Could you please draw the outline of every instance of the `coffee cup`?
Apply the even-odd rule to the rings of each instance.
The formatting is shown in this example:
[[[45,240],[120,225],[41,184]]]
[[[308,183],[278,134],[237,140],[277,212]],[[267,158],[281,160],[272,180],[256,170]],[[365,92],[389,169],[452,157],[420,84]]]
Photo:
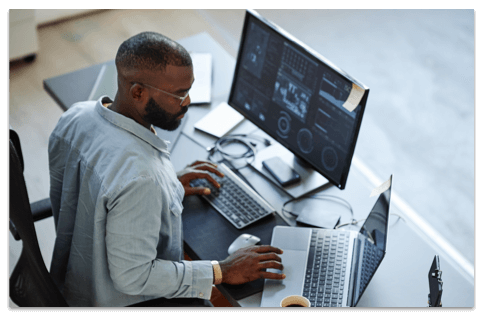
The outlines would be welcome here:
[[[306,298],[300,295],[290,295],[292,296],[288,296],[281,300],[280,307],[309,307],[311,306],[310,301]]]

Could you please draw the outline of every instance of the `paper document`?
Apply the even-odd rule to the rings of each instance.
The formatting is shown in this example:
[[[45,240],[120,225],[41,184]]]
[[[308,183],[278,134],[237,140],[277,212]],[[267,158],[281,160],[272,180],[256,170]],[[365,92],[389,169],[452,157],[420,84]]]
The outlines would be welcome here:
[[[343,105],[344,108],[351,112],[355,109],[360,102],[364,94],[365,90],[353,83],[352,84],[352,88],[348,98],[344,104]]]
[[[221,102],[216,108],[212,110],[195,124],[194,127],[199,130],[219,138],[223,137],[227,133],[240,123],[244,118],[244,117],[225,102]]]
[[[190,53],[192,60],[193,64],[193,68],[195,80],[191,88],[190,93],[191,104],[202,104],[211,102],[212,86],[212,55],[208,53]]]

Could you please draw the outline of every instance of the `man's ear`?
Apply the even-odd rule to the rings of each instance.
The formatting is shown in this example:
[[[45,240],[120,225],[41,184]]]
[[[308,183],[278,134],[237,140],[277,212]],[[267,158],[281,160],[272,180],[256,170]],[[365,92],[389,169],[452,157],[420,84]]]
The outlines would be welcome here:
[[[131,87],[129,91],[129,94],[132,99],[136,102],[145,103],[144,100],[147,96],[146,89],[142,85],[138,83],[134,83]]]

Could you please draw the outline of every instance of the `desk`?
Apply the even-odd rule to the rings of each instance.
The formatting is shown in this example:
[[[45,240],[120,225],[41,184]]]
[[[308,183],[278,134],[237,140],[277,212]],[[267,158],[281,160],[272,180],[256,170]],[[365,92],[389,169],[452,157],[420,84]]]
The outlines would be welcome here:
[[[357,307],[426,307],[429,289],[427,275],[434,256],[440,254],[444,283],[442,301],[444,307],[474,307],[474,280],[467,278],[446,254],[437,253],[425,237],[413,230],[409,224],[391,215],[386,256],[359,302]],[[212,260],[220,260],[227,256],[226,249],[233,239],[244,231],[260,236],[265,244],[270,243],[271,231],[261,231],[259,227],[271,227],[275,225],[295,225],[294,219],[286,217],[281,213],[282,204],[289,198],[287,194],[273,185],[252,168],[245,168],[240,171],[250,183],[277,211],[277,215],[263,223],[253,225],[239,231],[235,229],[198,196],[192,196],[185,199],[183,216],[186,251],[195,259]],[[236,60],[205,32],[179,41],[184,46],[190,51],[209,52],[213,55],[214,67],[213,100],[212,105],[192,106],[185,118],[184,126],[175,133],[176,145],[172,150],[172,160],[176,171],[197,159],[204,159],[208,156],[205,148],[213,144],[215,138],[195,130],[193,126],[202,117],[221,102],[227,100]],[[44,88],[65,111],[74,103],[86,99],[102,64],[45,80]],[[353,163],[349,176],[346,189],[342,191],[332,186],[323,192],[345,198],[352,205],[355,219],[361,219],[367,216],[375,202],[376,197],[368,198],[374,186]],[[255,307],[260,306],[261,294],[256,284],[235,288],[224,285],[218,286],[220,290],[234,306]],[[261,132],[252,124],[246,120],[232,132],[239,133]],[[323,211],[333,210],[336,206],[327,202],[317,201]],[[209,216],[215,221],[198,225],[200,219]],[[349,213],[341,208],[342,222],[348,221]],[[160,137],[173,138],[173,134],[160,130]],[[393,192],[397,192],[397,177],[402,175],[395,175],[394,180]],[[401,213],[391,202],[391,213]],[[240,293],[251,293],[248,297],[239,298]],[[303,207],[303,203],[314,203],[306,200],[298,207]]]

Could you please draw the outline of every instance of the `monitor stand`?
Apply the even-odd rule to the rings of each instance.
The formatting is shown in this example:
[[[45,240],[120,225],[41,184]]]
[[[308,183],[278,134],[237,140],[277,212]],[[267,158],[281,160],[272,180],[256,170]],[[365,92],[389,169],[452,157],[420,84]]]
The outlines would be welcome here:
[[[253,167],[292,197],[295,198],[310,192],[316,192],[324,186],[329,185],[329,181],[326,178],[299,159],[287,149],[278,143],[275,143],[270,146],[265,148],[256,154],[255,160],[251,164]],[[301,177],[301,181],[295,184],[289,186],[283,187],[278,183],[262,165],[262,161],[271,158],[277,156],[294,169]]]

